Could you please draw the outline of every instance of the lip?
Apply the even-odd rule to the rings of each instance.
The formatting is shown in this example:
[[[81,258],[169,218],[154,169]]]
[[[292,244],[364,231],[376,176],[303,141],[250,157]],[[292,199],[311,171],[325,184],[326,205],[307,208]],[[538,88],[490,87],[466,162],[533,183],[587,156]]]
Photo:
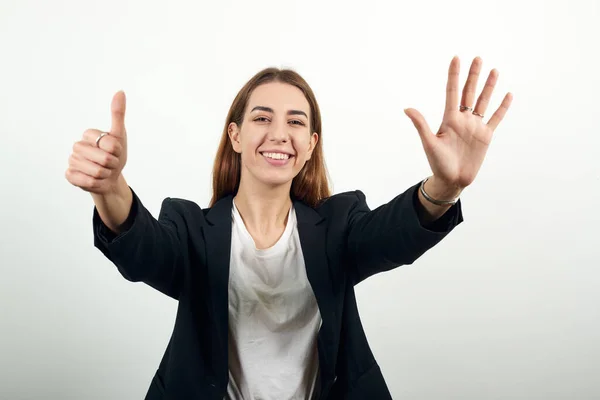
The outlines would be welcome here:
[[[261,151],[260,153],[264,160],[271,165],[276,166],[283,166],[287,164],[293,159],[293,155],[290,154],[286,152],[278,151]],[[275,153],[288,154],[290,158],[286,159],[273,159],[265,156],[261,153]]]

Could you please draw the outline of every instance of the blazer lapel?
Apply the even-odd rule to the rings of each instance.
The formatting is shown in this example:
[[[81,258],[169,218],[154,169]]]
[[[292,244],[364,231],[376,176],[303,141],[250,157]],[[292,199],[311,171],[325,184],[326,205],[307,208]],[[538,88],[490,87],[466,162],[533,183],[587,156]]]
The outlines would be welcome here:
[[[209,304],[213,323],[211,339],[211,349],[212,363],[217,380],[228,380],[228,289],[230,265],[232,221],[232,206],[233,196],[227,196],[216,202],[206,215],[207,224],[203,228],[207,256],[206,265],[209,283],[208,288],[209,292],[207,296],[210,300]]]
[[[206,215],[207,224],[203,228],[207,257],[206,264],[209,282],[208,286],[212,318],[214,324],[212,338],[211,354],[217,380],[228,378],[228,289],[230,266],[233,196],[227,196],[214,204]],[[335,304],[332,295],[332,285],[326,250],[326,224],[322,223],[323,217],[312,208],[300,201],[294,201],[298,225],[298,230],[308,278],[314,293],[322,319],[322,323],[318,336],[318,348],[320,368],[322,379],[331,380],[335,371],[334,349],[335,345]]]
[[[332,297],[332,285],[326,249],[326,224],[321,222],[325,219],[312,208],[300,201],[294,201],[298,224],[298,230],[308,278],[317,301],[322,319],[322,325],[318,335],[318,343],[319,359],[322,376],[326,381],[332,379],[335,372],[334,348],[335,344],[335,303]]]

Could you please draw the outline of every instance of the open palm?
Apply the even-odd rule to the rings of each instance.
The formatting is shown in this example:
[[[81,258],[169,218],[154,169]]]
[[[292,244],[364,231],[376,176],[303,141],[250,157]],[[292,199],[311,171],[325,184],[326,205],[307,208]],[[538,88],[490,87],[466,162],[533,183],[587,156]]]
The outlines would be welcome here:
[[[473,60],[460,102],[458,93],[460,64],[458,57],[454,57],[450,63],[446,93],[446,104],[442,122],[436,134],[432,132],[424,118],[417,110],[410,108],[405,110],[406,115],[412,120],[420,135],[426,155],[434,176],[451,187],[464,188],[472,183],[481,167],[495,130],[504,117],[512,101],[512,93],[507,93],[499,107],[487,123],[483,123],[483,116],[486,111],[498,77],[498,71],[493,69],[490,73],[481,94],[473,108],[477,83],[481,69],[482,60],[478,57]]]

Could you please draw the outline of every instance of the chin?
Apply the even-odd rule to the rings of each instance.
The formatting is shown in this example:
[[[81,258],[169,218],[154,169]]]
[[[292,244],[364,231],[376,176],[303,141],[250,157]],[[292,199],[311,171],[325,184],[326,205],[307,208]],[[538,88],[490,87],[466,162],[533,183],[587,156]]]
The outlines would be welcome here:
[[[260,182],[268,186],[275,187],[280,186],[291,185],[293,178],[287,178],[270,177],[266,178],[260,179]]]
[[[296,175],[290,172],[292,171],[280,171],[276,172],[272,171],[260,171],[263,173],[257,175],[256,177],[258,181],[266,185],[274,187],[279,186],[287,185],[291,185],[292,181]]]

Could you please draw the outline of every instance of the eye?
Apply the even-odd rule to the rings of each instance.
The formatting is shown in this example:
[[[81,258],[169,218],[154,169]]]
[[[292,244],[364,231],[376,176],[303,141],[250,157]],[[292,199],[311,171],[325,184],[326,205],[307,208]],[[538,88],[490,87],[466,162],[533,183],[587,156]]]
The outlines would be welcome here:
[[[260,116],[256,118],[255,117],[254,121],[259,122],[269,122],[269,119],[268,118],[263,116]]]
[[[297,120],[294,120],[290,121],[290,123],[302,126],[305,126],[305,123],[303,121]]]

